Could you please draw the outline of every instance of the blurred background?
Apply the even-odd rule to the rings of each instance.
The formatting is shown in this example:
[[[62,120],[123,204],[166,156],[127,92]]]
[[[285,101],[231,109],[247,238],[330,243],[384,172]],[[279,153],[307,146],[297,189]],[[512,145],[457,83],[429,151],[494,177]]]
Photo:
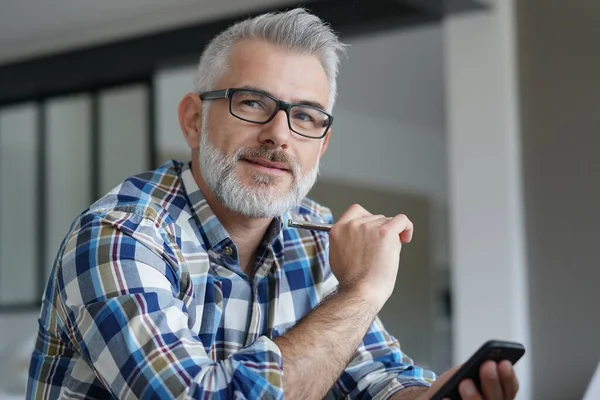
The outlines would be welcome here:
[[[447,0],[314,0],[301,3],[281,0],[105,0],[99,2],[68,0],[0,0],[0,361],[0,398],[23,398],[29,356],[36,331],[41,295],[56,251],[74,217],[127,176],[156,167],[170,158],[189,160],[189,152],[179,129],[176,112],[179,99],[194,88],[195,65],[207,40],[234,21],[265,11],[303,5],[330,23],[349,46],[347,59],[342,61],[332,141],[322,163],[322,175],[310,196],[330,207],[336,216],[356,201],[375,213],[407,213],[416,224],[415,240],[404,249],[395,293],[380,314],[389,331],[400,340],[403,350],[419,364],[439,372],[466,360],[484,341],[494,338],[524,342],[528,351],[517,367],[522,389],[518,399],[581,399],[600,359],[599,218],[600,190],[600,3],[596,0]]]

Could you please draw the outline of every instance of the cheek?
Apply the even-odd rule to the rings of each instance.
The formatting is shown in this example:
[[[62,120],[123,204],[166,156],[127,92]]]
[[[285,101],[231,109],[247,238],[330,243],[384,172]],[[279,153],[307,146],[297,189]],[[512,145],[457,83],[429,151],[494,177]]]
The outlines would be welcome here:
[[[234,140],[235,138],[226,127],[222,127],[219,129],[209,129],[209,139],[213,146],[219,150],[222,153],[228,156],[232,156],[239,147],[239,144]]]
[[[310,146],[310,148],[303,149],[299,154],[297,161],[300,163],[303,174],[307,173],[314,169],[319,159],[320,150],[320,146]]]
[[[234,155],[239,149],[246,148],[255,148],[260,147],[260,142],[258,139],[261,127],[260,125],[244,126],[237,123],[239,121],[233,120],[235,121],[228,121],[217,128],[210,130],[212,142],[223,152],[230,156]]]

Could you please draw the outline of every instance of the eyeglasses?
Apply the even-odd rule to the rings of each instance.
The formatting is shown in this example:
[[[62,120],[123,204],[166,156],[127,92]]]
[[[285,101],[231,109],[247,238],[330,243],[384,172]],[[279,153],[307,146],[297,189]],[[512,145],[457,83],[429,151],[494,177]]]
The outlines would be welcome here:
[[[241,120],[258,124],[266,124],[271,121],[280,110],[284,110],[287,116],[289,128],[294,132],[307,138],[320,139],[325,137],[333,121],[333,117],[322,109],[308,105],[287,103],[267,94],[248,89],[230,88],[229,89],[205,92],[200,94],[201,100],[229,99],[229,109],[231,114]]]

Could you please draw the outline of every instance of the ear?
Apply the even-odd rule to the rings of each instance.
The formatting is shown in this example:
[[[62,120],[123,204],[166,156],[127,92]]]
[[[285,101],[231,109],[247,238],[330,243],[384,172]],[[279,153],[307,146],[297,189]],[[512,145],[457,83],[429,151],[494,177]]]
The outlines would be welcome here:
[[[320,154],[319,157],[322,157],[327,149],[330,137],[332,133],[331,127],[327,134],[323,139],[323,141]]]
[[[188,93],[180,102],[178,108],[178,116],[181,129],[185,139],[192,150],[196,150],[199,148],[200,138],[200,129],[202,117],[202,101],[196,93]]]

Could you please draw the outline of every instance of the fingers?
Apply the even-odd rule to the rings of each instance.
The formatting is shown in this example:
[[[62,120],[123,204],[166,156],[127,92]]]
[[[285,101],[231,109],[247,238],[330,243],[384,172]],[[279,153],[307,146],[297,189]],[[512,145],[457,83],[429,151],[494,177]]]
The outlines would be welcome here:
[[[373,215],[369,214],[364,216],[350,219],[346,221],[342,220],[337,222],[333,227],[329,235],[337,235],[338,232],[341,226],[346,225],[355,228],[367,228],[373,223],[381,225],[386,222],[386,218],[382,215]],[[360,212],[360,210],[358,209],[355,211]]]
[[[512,400],[516,398],[519,387],[514,369],[510,361],[505,360],[498,363],[492,361],[488,361],[483,364],[480,369],[480,376],[481,390],[479,390],[472,380],[468,379],[461,381],[458,387],[460,395],[462,400]],[[453,375],[455,371],[450,370],[440,376],[439,380],[446,381]]]
[[[463,380],[459,385],[459,391],[462,400],[483,400],[476,387],[472,380],[468,379],[469,380]]]
[[[380,215],[370,215],[354,219],[347,223],[350,223],[348,224],[363,225],[368,225],[375,224],[376,226],[381,225],[382,225],[389,219],[384,216],[379,214]]]
[[[489,361],[483,364],[480,370],[480,377],[483,397],[487,400],[511,400],[516,397],[518,390],[518,381],[514,372],[513,366],[510,362],[505,360],[497,364],[493,361]]]
[[[413,223],[409,220],[407,216],[403,214],[400,214],[390,219],[386,224],[381,227],[380,232],[383,235],[393,234],[396,235],[400,235],[400,238],[403,243],[409,243],[412,239],[414,228]]]
[[[342,225],[348,223],[359,225],[367,224],[381,227],[380,233],[383,237],[391,234],[396,235],[400,235],[400,240],[404,243],[409,243],[412,239],[414,228],[413,224],[405,214],[399,214],[392,218],[381,215],[373,215],[361,206],[357,204],[353,204],[339,218],[336,225]]]
[[[483,395],[486,400],[504,400],[503,390],[501,385],[496,362],[492,361],[488,361],[483,364],[480,369],[480,377]]]
[[[510,361],[504,360],[498,364],[498,373],[499,371],[501,385],[504,393],[504,399],[514,399],[516,396],[519,388],[519,384],[512,364]]]

